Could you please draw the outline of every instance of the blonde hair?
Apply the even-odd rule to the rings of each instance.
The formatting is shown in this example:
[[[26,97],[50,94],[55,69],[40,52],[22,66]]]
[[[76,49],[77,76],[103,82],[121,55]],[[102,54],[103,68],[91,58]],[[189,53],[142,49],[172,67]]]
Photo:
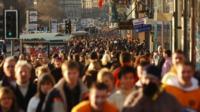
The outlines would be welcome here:
[[[26,58],[24,54],[20,54],[19,56],[19,60],[26,60]]]
[[[4,62],[4,63],[12,61],[16,61],[16,59],[12,56],[7,57]]]
[[[42,75],[47,74],[51,74],[50,69],[49,70],[48,65],[43,65],[38,67],[37,67],[35,71],[36,76],[39,77]]]
[[[103,68],[98,72],[97,77],[97,81],[100,82],[102,82],[100,81],[104,78],[103,77],[107,76],[112,80],[114,81],[114,76],[113,76],[111,71],[110,70],[106,68]]]
[[[26,66],[31,72],[32,67],[31,64],[30,65],[27,61],[21,60],[20,60],[16,63],[15,68],[15,73],[18,68]]]
[[[15,61],[16,63],[16,59],[12,56],[7,57],[4,61],[3,66],[5,66],[5,63],[10,63],[8,62]]]
[[[100,71],[98,70],[101,69],[101,65],[96,61],[92,61],[89,65],[87,71],[92,71],[92,70],[96,71]]]
[[[109,54],[107,53],[105,53],[102,58],[101,61],[103,65],[107,65],[111,60],[111,58]]]

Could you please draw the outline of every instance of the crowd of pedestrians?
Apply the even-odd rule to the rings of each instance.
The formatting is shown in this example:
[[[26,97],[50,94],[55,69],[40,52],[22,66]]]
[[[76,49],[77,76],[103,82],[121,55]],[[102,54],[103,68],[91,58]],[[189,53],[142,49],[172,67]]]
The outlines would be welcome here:
[[[172,52],[159,46],[157,51],[150,53],[146,48],[145,44],[141,44],[136,40],[129,41],[125,39],[110,37],[105,38],[78,38],[72,39],[67,42],[67,51],[63,52],[53,53],[50,57],[42,51],[36,54],[22,54],[19,56],[12,56],[6,57],[1,61],[0,74],[0,112],[200,112],[200,100],[199,75],[194,66],[191,62],[189,62],[183,52],[179,50]]]

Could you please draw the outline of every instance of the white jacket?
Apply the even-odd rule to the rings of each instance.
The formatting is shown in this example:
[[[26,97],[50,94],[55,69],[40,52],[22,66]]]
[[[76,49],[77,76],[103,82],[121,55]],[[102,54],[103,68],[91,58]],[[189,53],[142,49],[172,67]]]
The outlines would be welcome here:
[[[27,112],[36,112],[37,107],[40,101],[40,100],[37,96],[33,96],[30,100],[28,105]]]
[[[187,88],[181,86],[179,82],[178,81],[177,77],[175,76],[169,80],[167,80],[166,85],[174,86],[181,89],[185,91],[190,91],[195,90],[199,88],[198,81],[197,79],[193,77],[191,78],[192,86]]]

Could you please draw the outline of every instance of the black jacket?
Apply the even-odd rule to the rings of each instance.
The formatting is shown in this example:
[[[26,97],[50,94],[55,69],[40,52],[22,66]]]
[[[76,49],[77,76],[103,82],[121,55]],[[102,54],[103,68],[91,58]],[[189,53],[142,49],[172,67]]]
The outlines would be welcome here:
[[[124,107],[122,111],[123,112],[180,112],[182,111],[182,107],[181,106],[178,102],[175,97],[172,96],[164,91],[162,91],[156,99],[150,98],[144,95],[141,88],[137,88],[139,89],[133,91],[126,99],[124,103]]]
[[[62,72],[61,68],[56,68],[51,64],[48,65],[48,66],[50,70],[52,75],[54,78],[56,82],[57,83],[63,76],[62,77]]]
[[[66,110],[70,110],[68,108],[68,100],[66,95],[65,94],[64,88],[65,84],[66,84],[64,79],[61,79],[54,87],[50,93],[48,94],[44,103],[43,112],[70,112]],[[79,81],[80,91],[80,97],[79,101],[84,98],[84,96],[87,92],[87,88],[80,82]]]
[[[12,86],[10,82],[8,77],[4,76],[3,76],[0,82],[0,86],[7,87],[11,87]]]
[[[14,90],[14,92],[16,96],[16,100],[19,107],[19,109],[24,110],[22,111],[26,112],[29,101],[35,94],[36,92],[36,85],[32,83],[30,83],[28,87],[28,90],[25,96],[24,97],[20,90],[18,84]]]

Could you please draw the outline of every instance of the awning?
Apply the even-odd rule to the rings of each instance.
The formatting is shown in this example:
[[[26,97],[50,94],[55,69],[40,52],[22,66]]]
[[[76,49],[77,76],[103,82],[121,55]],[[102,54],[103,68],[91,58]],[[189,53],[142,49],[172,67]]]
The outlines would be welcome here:
[[[57,41],[61,40],[66,41],[70,39],[71,37],[71,35],[67,35],[58,33],[36,33],[34,34],[24,34],[20,35],[20,39],[29,40],[37,40],[52,41]]]
[[[81,36],[87,36],[88,34],[88,32],[84,31],[75,31],[77,32],[73,32],[71,33],[72,37]]]

